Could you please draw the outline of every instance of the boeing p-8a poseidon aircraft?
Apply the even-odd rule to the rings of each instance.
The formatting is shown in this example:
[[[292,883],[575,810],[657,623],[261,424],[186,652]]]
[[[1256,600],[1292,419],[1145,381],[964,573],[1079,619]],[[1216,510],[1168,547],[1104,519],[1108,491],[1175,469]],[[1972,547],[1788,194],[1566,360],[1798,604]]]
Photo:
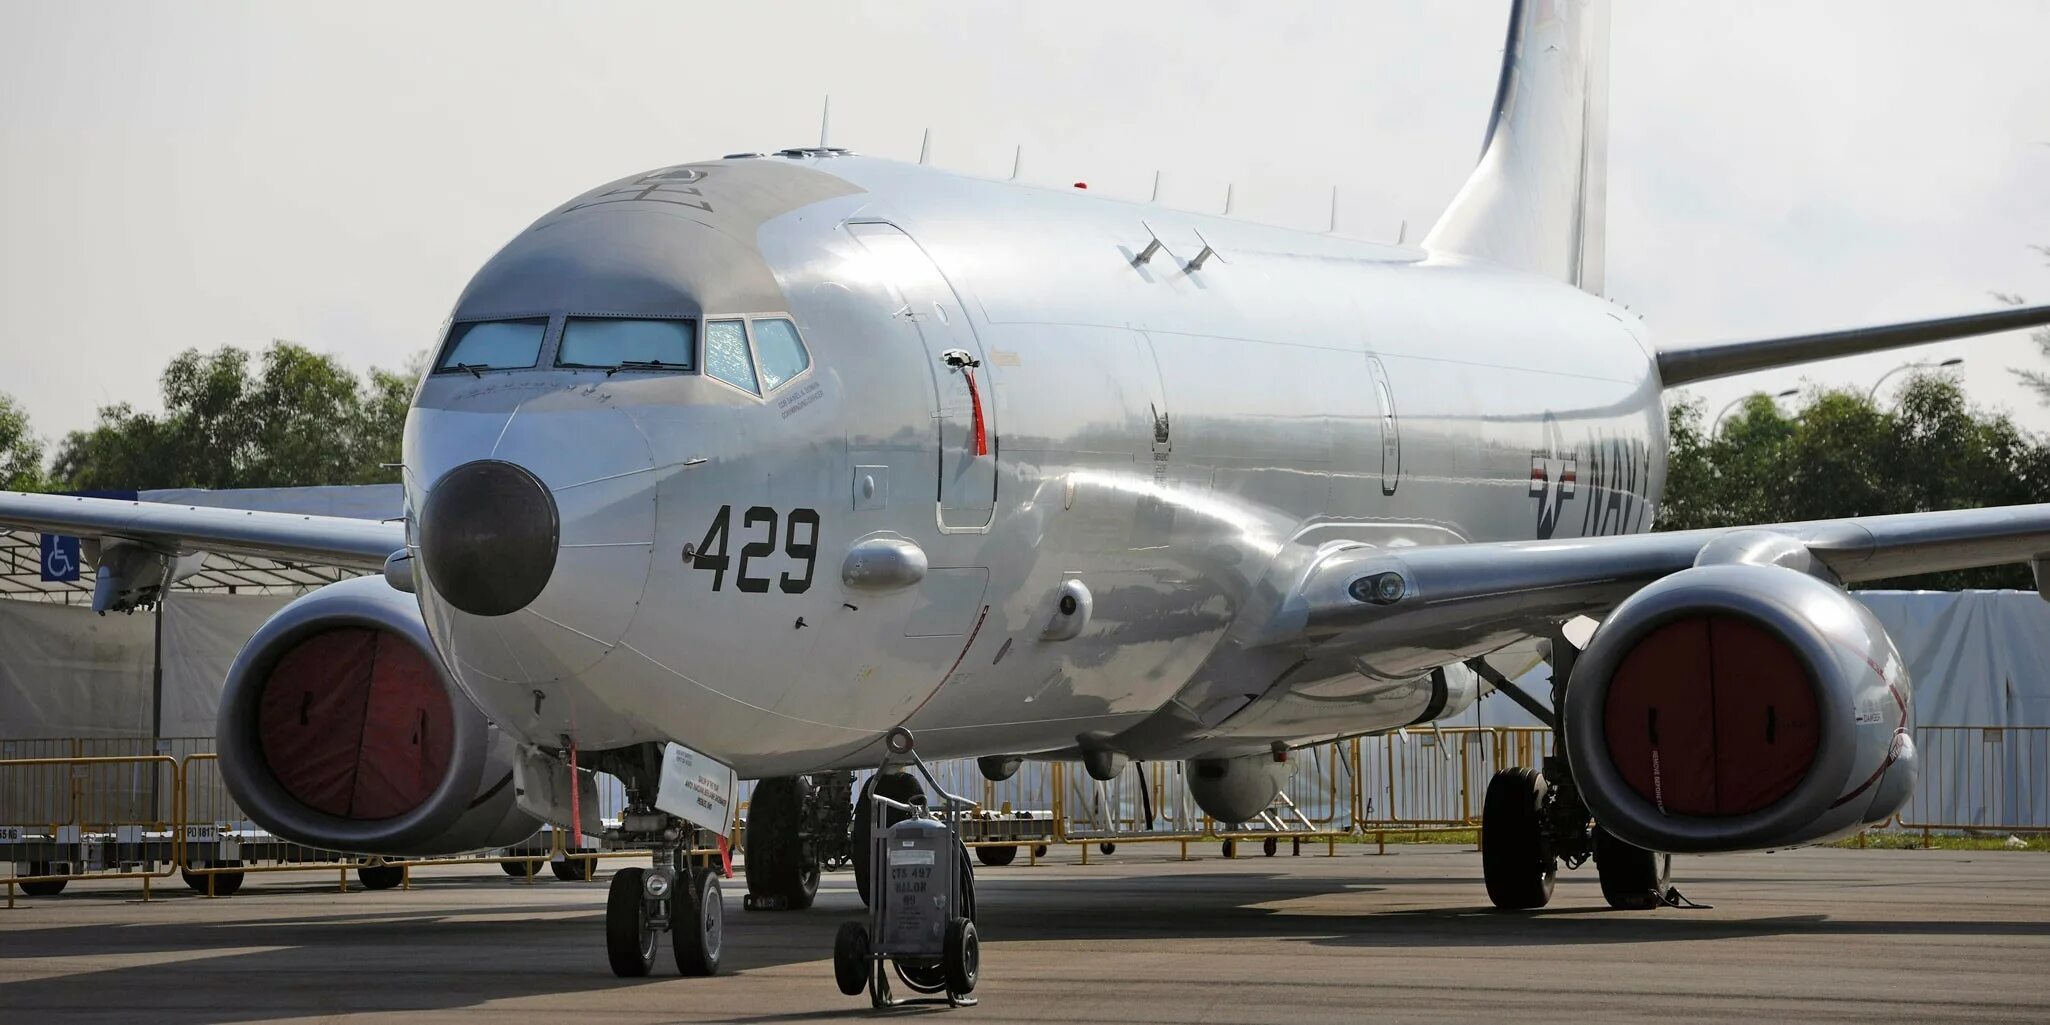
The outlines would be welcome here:
[[[887,732],[908,726],[928,756],[975,756],[998,779],[1029,758],[1077,760],[1102,779],[1132,758],[1185,758],[1196,801],[1222,823],[1249,820],[1275,797],[1292,748],[1450,717],[1492,685],[1553,719],[1563,755],[1495,778],[1485,798],[1485,889],[1503,909],[1544,905],[1558,864],[1594,859],[1611,902],[1650,907],[1672,853],[1751,850],[1826,840],[1885,819],[1903,804],[1915,772],[1908,680],[1893,642],[1843,585],[1889,576],[2018,561],[2050,568],[2050,505],[1653,534],[1665,471],[1664,390],[1720,375],[2049,322],[2050,306],[1793,338],[1659,348],[1630,312],[1602,299],[1606,5],[1559,0],[1517,4],[1481,163],[1419,248],[1354,241],[947,173],[820,147],[678,165],[608,183],[549,212],[493,256],[460,296],[405,428],[403,525],[24,495],[0,495],[0,523],[96,538],[100,609],[154,602],[195,550],[310,559],[385,572],[324,587],[286,607],[249,642],[227,680],[218,726],[223,773],[246,811],[279,835],[326,848],[392,854],[450,852],[513,842],[544,816],[564,824],[592,769],[625,782],[623,837],[668,851],[608,906],[614,968],[646,972],[656,924],[703,922],[708,882],[673,886],[680,821],[657,807],[663,753],[672,742],[758,780],[746,840],[749,890],[808,905],[824,852],[846,850],[847,768],[877,764]],[[1542,658],[1554,671],[1549,702],[1507,682]],[[716,963],[716,931],[691,939],[695,971]],[[1602,622],[1576,646],[1561,625],[1583,615]]]

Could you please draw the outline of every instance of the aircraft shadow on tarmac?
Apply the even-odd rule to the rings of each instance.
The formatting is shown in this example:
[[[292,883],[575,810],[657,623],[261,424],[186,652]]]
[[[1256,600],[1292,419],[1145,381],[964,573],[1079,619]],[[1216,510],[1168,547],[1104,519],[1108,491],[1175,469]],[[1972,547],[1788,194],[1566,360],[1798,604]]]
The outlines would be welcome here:
[[[666,946],[652,979],[616,980],[606,968],[602,937],[603,886],[552,883],[541,902],[505,902],[503,882],[436,880],[422,888],[435,905],[415,909],[378,907],[378,895],[352,894],[343,900],[362,909],[262,918],[266,891],[249,891],[222,905],[251,913],[228,921],[173,921],[144,906],[123,923],[15,929],[0,932],[0,972],[12,961],[64,957],[147,962],[0,984],[0,1005],[33,1021],[37,1012],[90,1013],[125,1021],[139,1014],[173,1025],[250,1020],[297,1013],[373,1014],[460,1008],[531,996],[572,994],[675,981]],[[1006,943],[1244,937],[1366,948],[1471,948],[1603,943],[1665,943],[1777,935],[2050,935],[2050,923],[1860,918],[1856,903],[1847,900],[1840,913],[1742,918],[1723,912],[1607,912],[1592,884],[1562,882],[1554,907],[1534,914],[1500,914],[1480,904],[1426,909],[1377,907],[1377,896],[1413,885],[1439,888],[1468,882],[1446,876],[1311,878],[1262,870],[1038,880],[986,872],[978,885],[979,915],[991,970],[999,970]],[[729,887],[725,973],[827,960],[836,927],[861,912],[846,875],[834,874],[810,912],[744,913]],[[39,902],[40,906],[103,901],[84,895]],[[830,970],[821,965],[820,986],[830,993]]]

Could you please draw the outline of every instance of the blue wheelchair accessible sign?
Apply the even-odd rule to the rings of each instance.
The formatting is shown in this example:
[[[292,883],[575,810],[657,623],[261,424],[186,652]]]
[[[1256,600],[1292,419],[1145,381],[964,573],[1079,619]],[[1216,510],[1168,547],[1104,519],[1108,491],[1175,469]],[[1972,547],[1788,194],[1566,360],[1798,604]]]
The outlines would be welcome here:
[[[80,577],[80,538],[73,536],[46,534],[41,534],[41,580],[45,582],[64,582],[77,581]]]

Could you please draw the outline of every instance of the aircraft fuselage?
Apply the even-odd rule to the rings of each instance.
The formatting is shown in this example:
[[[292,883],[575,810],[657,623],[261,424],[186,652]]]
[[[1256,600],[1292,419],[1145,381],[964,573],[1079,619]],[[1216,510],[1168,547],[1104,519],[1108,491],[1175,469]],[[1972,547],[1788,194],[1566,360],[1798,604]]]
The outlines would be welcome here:
[[[1235,753],[1311,738],[1391,728],[1447,711],[1441,681],[1376,678],[1265,643],[1290,619],[1290,586],[1325,545],[1405,546],[1642,532],[1652,525],[1664,478],[1665,415],[1649,343],[1634,315],[1557,281],[1422,253],[845,155],[714,160],[623,179],[564,205],[515,238],[472,280],[452,319],[546,321],[535,367],[435,371],[422,383],[405,437],[409,511],[451,469],[479,459],[518,464],[549,489],[558,516],[555,564],[537,598],[504,616],[459,612],[429,573],[419,590],[430,631],[466,690],[499,726],[543,745],[568,735],[586,750],[673,739],[729,761],[750,778],[872,762],[882,733],[904,723],[933,756],[1060,751],[1085,736],[1143,758]],[[566,318],[688,318],[700,345],[695,368],[558,368]],[[784,318],[800,333],[807,366],[769,366]]]

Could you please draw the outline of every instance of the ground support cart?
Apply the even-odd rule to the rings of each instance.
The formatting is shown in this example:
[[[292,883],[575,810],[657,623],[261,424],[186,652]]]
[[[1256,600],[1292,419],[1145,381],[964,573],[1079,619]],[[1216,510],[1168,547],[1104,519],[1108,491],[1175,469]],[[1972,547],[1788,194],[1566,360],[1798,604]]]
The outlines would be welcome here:
[[[834,955],[836,981],[843,994],[853,996],[867,989],[874,1008],[926,1002],[970,1007],[979,971],[979,940],[975,926],[972,868],[962,839],[963,813],[975,807],[972,801],[946,792],[913,748],[913,734],[900,726],[887,736],[888,753],[879,772],[916,770],[944,808],[943,816],[915,796],[910,803],[896,801],[871,788],[866,814],[870,815],[869,892],[872,896],[868,921],[843,923],[836,937]],[[891,974],[921,997],[899,999],[893,993]]]

